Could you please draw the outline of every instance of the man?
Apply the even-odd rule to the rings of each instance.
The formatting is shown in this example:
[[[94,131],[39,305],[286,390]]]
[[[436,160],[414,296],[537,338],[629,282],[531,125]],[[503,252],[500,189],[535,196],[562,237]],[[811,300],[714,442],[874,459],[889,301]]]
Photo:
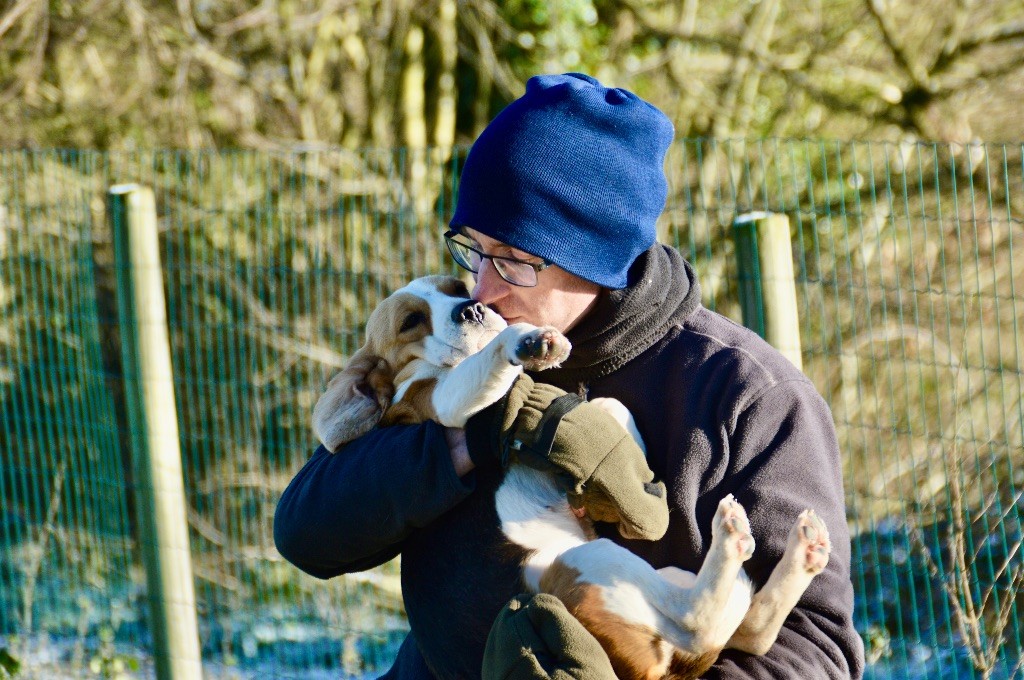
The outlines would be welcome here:
[[[864,652],[852,622],[849,543],[838,448],[829,410],[808,379],[753,333],[702,307],[694,271],[675,250],[655,243],[655,225],[668,193],[662,165],[674,131],[663,113],[625,90],[606,88],[589,76],[569,74],[531,78],[525,94],[502,111],[474,144],[463,171],[457,206],[446,238],[458,263],[476,274],[473,296],[509,320],[556,326],[574,345],[567,362],[533,377],[586,398],[615,397],[629,408],[648,447],[648,465],[667,486],[671,522],[660,541],[627,541],[599,524],[599,533],[625,545],[657,568],[673,565],[696,573],[709,545],[711,520],[720,499],[731,492],[748,510],[757,548],[746,569],[759,586],[782,553],[791,524],[804,508],[814,508],[831,532],[833,549],[827,569],[816,577],[769,653],[761,658],[727,650],[705,678],[856,678],[861,676]],[[333,457],[319,449],[283,494],[275,520],[275,536],[281,554],[307,572],[324,578],[372,567],[403,553],[403,591],[412,630],[387,678],[478,677],[484,642],[466,631],[487,630],[498,615],[488,648],[485,677],[556,677],[553,668],[566,659],[573,669],[561,677],[607,678],[608,662],[563,607],[544,598],[519,597],[506,607],[511,591],[485,584],[516,582],[516,573],[480,574],[492,567],[471,540],[481,487],[488,483],[486,429],[493,424],[484,413],[470,420],[465,433],[431,424],[375,430]],[[529,655],[535,675],[500,668],[510,653]]]

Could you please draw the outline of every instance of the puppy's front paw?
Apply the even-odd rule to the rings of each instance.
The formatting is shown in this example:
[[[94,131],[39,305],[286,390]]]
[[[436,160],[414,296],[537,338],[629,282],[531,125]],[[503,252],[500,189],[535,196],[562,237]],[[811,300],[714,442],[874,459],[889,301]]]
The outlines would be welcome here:
[[[571,349],[571,344],[559,331],[552,327],[540,327],[527,332],[520,336],[513,349],[513,363],[521,364],[527,371],[538,371],[557,366],[568,356]]]

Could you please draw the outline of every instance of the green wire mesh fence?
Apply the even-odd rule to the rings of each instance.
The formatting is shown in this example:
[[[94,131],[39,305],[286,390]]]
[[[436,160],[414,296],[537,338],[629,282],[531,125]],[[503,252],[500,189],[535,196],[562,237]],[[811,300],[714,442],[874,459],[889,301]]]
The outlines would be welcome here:
[[[349,151],[332,149],[295,152],[0,152],[0,670],[20,666],[19,677],[150,677],[153,669],[124,398],[113,251],[104,196],[111,185],[138,181],[156,192],[202,652],[208,677],[373,677],[388,666],[406,629],[398,583],[399,564],[323,582],[303,576],[274,551],[271,529],[276,498],[315,446],[308,420],[319,391],[361,341],[362,324],[377,300],[415,275],[455,270],[440,244],[464,151]],[[680,140],[667,164],[672,191],[661,228],[661,240],[678,245],[700,272],[706,305],[739,320],[738,279],[730,224],[749,211],[785,213],[792,230],[804,368],[833,409],[845,461],[845,483],[853,538],[856,623],[866,643],[869,678],[1009,678],[1022,657],[1021,491],[1024,486],[1024,394],[1016,288],[1024,286],[1024,196],[1024,154],[1021,144],[899,144],[788,140]]]

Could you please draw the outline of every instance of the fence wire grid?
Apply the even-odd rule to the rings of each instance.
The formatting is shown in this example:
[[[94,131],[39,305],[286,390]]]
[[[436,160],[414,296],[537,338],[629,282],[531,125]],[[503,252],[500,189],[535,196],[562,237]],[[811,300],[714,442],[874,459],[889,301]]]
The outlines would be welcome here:
[[[452,208],[465,149],[322,151],[0,151],[0,671],[27,678],[152,677],[153,667],[122,374],[114,260],[105,195],[111,185],[138,181],[156,192],[204,671],[212,678],[374,677],[388,667],[405,632],[396,561],[370,572],[317,582],[283,561],[273,548],[272,515],[281,492],[315,447],[309,416],[322,387],[360,343],[363,323],[376,302],[414,276],[455,270],[439,238]],[[685,140],[674,144],[667,165],[671,191],[658,234],[689,257],[702,281],[705,305],[739,320],[738,275],[730,226],[736,217],[751,210],[785,213],[791,222],[804,370],[832,407],[843,453],[858,628],[866,644],[868,678],[1007,678],[1022,675],[1021,490],[1024,486],[1024,414],[1018,290],[1024,283],[1024,147],[1020,144],[851,143],[822,140]]]

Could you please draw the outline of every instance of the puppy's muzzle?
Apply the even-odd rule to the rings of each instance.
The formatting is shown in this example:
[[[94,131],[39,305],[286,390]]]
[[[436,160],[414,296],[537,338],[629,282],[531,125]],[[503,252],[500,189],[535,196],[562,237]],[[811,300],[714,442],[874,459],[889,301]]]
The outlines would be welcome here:
[[[485,311],[482,303],[472,300],[468,300],[454,307],[451,315],[452,321],[457,324],[466,323],[471,323],[482,324],[484,320],[484,315]]]

